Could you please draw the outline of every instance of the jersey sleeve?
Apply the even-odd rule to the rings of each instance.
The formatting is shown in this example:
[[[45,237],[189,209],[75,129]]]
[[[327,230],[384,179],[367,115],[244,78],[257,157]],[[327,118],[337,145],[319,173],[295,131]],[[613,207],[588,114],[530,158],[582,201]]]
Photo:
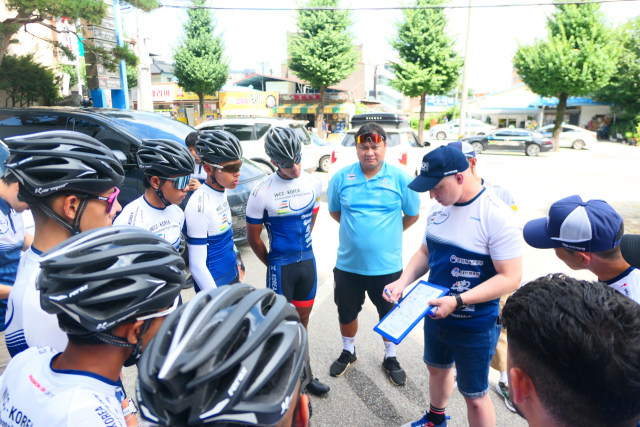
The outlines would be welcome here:
[[[265,184],[266,180],[253,189],[249,197],[246,210],[246,222],[250,224],[259,225],[263,224],[264,212],[266,208],[266,203],[267,201]]]
[[[502,192],[501,198],[512,210],[517,212],[518,210],[514,197],[510,190],[504,187],[501,187],[501,194]]]
[[[489,226],[488,230],[489,234],[488,244],[490,257],[494,260],[507,260],[516,258],[522,256],[523,252],[522,241],[522,228],[519,220],[503,206],[500,208],[496,207],[492,209],[487,222]]]
[[[329,183],[327,191],[328,201],[328,206],[329,212],[334,212],[341,211],[340,194],[340,189],[341,175],[342,174],[338,173],[333,176]]]
[[[131,225],[128,221],[129,213],[127,208],[125,207],[115,219],[112,224],[115,226],[127,225]]]
[[[190,199],[185,210],[185,217],[187,232],[187,243],[191,245],[207,245],[208,230],[209,222],[208,212],[205,209],[205,194],[200,191],[196,191]]]
[[[322,182],[318,179],[317,178],[312,176],[314,187],[314,191],[316,195],[316,199],[314,205],[313,213],[317,213],[319,211],[322,194]]]
[[[421,203],[419,193],[412,190],[408,188],[408,185],[411,181],[411,177],[407,175],[406,179],[404,181],[402,191],[402,210],[405,215],[410,216],[415,216],[419,214],[420,204]]]
[[[179,206],[173,205],[175,209],[175,217],[179,224],[181,231],[184,227],[185,221],[185,214]]]

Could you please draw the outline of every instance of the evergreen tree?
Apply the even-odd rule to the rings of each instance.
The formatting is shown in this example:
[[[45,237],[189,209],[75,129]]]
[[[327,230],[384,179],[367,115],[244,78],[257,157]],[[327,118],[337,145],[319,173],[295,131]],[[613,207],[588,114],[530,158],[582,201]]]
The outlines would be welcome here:
[[[215,95],[227,81],[229,71],[229,67],[224,54],[224,45],[221,37],[214,35],[215,25],[213,14],[207,9],[197,7],[187,10],[188,18],[183,25],[184,34],[179,45],[173,52],[174,68],[174,76],[178,79],[180,87],[187,91],[196,93],[199,98],[200,112],[201,118],[204,114],[204,95]],[[204,6],[207,0],[194,0],[193,6]]]
[[[408,97],[420,97],[420,114],[418,132],[420,144],[424,143],[423,131],[424,127],[425,103],[427,95],[445,95],[455,88],[463,62],[454,49],[454,40],[446,33],[447,19],[443,9],[404,9],[402,21],[396,24],[397,36],[391,41],[391,45],[398,53],[400,61],[392,65],[397,78],[391,82],[392,86]],[[442,0],[417,0],[415,6],[438,6],[447,3]]]
[[[325,101],[324,96],[328,87],[334,85],[347,78],[355,69],[357,58],[353,43],[354,37],[350,30],[353,21],[348,11],[326,10],[299,10],[297,20],[298,31],[296,35],[290,38],[288,45],[288,66],[302,80],[307,82],[321,93],[320,100],[316,117],[316,122],[320,136],[324,138],[324,131],[322,127]],[[340,0],[310,0],[302,6],[308,8],[338,7]]]
[[[11,106],[14,107],[30,106],[42,96],[46,104],[51,105],[60,98],[59,91],[61,79],[53,70],[40,64],[34,60],[34,54],[29,54],[24,56],[4,55],[0,68],[0,89],[6,93],[5,106],[9,106],[9,100],[11,100]]]

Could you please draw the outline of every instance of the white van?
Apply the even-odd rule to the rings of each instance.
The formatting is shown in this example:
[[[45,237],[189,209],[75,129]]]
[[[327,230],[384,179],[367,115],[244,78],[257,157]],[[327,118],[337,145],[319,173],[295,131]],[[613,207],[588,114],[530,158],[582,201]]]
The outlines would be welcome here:
[[[255,162],[268,173],[273,173],[276,169],[271,163],[264,149],[264,138],[268,130],[272,127],[288,127],[294,130],[302,142],[302,169],[308,172],[314,172],[318,166],[311,137],[305,128],[307,121],[264,117],[254,117],[250,118],[235,118],[210,120],[196,126],[196,130],[225,130],[236,136],[241,142],[243,150],[243,156]]]

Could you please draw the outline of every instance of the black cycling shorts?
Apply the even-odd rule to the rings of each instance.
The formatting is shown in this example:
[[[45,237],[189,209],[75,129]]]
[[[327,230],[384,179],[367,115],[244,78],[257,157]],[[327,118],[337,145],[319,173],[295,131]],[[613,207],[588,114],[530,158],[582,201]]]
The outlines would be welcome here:
[[[339,322],[344,325],[348,324],[356,320],[361,309],[365,301],[365,292],[369,294],[369,298],[376,307],[381,320],[395,305],[385,300],[382,296],[385,286],[399,279],[403,270],[392,274],[373,276],[363,275],[347,272],[334,267],[334,278],[335,282],[334,293],[334,300],[338,308]]]
[[[273,290],[277,293],[285,296],[290,303],[297,307],[310,307],[313,305],[316,293],[317,283],[315,256],[310,259],[279,266],[277,263],[270,263],[267,272],[267,287]]]

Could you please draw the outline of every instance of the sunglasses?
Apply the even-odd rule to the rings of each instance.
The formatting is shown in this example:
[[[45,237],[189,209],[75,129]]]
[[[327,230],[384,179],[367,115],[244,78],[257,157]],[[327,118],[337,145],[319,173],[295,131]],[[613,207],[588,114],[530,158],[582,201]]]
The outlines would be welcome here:
[[[190,175],[184,175],[186,176],[182,176],[175,178],[161,178],[164,180],[172,181],[173,183],[174,188],[178,190],[182,190],[186,189],[189,185],[190,181]]]
[[[238,163],[230,164],[223,166],[222,166],[215,164],[208,164],[211,166],[221,170],[221,172],[231,173],[235,173],[240,171],[244,160],[240,160]]]
[[[173,305],[165,310],[136,318],[136,321],[142,321],[154,318],[163,317],[167,316],[174,312],[177,308],[179,304],[179,296],[175,298]]]
[[[105,201],[107,202],[107,206],[106,213],[111,214],[116,201],[117,197],[120,192],[119,188],[115,187],[113,193],[109,195],[109,197],[89,195],[78,195],[79,197],[98,200]]]
[[[363,133],[365,134],[358,135],[356,138],[356,142],[359,143],[371,142],[374,143],[380,143],[385,141],[385,139],[383,136],[373,133]]]
[[[294,158],[292,161],[282,162],[278,162],[274,161],[274,162],[278,167],[283,168],[292,168],[294,164],[300,164],[301,160],[301,153],[298,153]]]

